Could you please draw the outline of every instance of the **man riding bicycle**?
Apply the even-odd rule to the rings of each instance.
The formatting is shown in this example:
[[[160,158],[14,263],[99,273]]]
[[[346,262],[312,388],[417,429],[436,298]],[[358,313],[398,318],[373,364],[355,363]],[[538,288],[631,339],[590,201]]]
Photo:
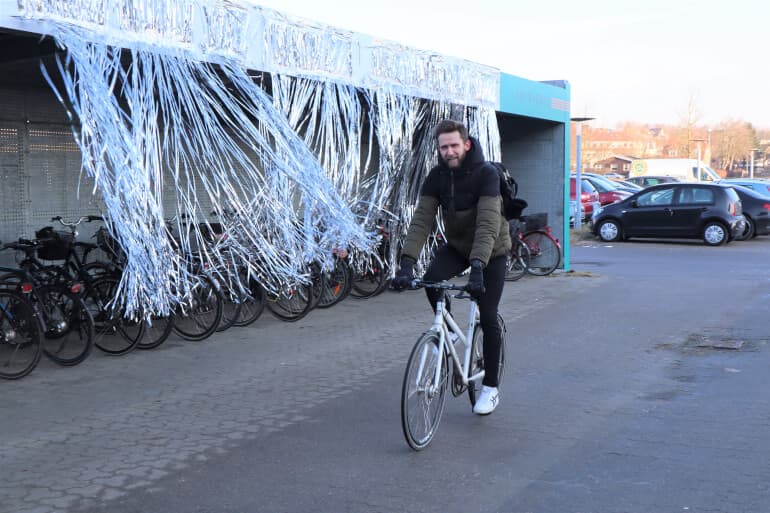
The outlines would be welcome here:
[[[502,332],[497,320],[498,305],[502,294],[506,269],[506,255],[512,246],[507,223],[503,213],[498,170],[487,163],[477,140],[468,136],[467,128],[461,123],[451,120],[443,120],[435,127],[434,132],[439,154],[438,163],[429,173],[422,185],[417,207],[409,227],[402,252],[399,271],[393,281],[393,287],[398,290],[408,287],[413,277],[414,265],[434,225],[435,217],[440,206],[445,228],[446,244],[438,248],[423,277],[424,281],[442,281],[458,275],[470,266],[467,290],[478,302],[481,326],[483,333],[483,353],[485,368],[482,391],[473,409],[476,414],[487,415],[496,409],[499,398],[497,378]],[[434,311],[442,291],[436,289],[425,289]]]

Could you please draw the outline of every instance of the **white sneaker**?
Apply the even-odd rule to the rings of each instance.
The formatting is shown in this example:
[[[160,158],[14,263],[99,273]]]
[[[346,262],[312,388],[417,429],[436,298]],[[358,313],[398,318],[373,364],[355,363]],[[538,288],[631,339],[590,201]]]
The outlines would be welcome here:
[[[473,413],[480,415],[488,415],[494,411],[499,401],[499,395],[498,388],[494,387],[483,386],[477,399],[473,409]]]

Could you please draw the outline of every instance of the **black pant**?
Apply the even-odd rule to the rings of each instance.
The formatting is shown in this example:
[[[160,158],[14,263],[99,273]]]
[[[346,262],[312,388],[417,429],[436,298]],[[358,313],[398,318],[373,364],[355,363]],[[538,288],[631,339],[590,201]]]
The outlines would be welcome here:
[[[485,292],[478,301],[481,328],[483,333],[483,352],[485,372],[482,384],[491,387],[497,387],[502,330],[497,320],[498,308],[503,289],[506,267],[506,256],[501,256],[490,260],[484,271],[484,282]],[[436,250],[435,255],[423,277],[424,281],[439,281],[449,279],[458,275],[470,265],[469,261],[447,244]],[[436,305],[441,296],[442,291],[435,289],[425,289],[429,300],[435,312]]]

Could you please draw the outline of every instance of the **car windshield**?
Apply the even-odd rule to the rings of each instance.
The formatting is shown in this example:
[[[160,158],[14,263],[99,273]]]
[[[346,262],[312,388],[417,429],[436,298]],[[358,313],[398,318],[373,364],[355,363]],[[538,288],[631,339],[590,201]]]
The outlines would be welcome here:
[[[606,192],[616,190],[619,188],[619,185],[611,180],[603,176],[599,175],[591,175],[589,178],[596,188],[601,192]]]
[[[618,185],[614,182],[603,177],[591,175],[588,179],[599,192],[607,192],[614,191],[618,189]]]

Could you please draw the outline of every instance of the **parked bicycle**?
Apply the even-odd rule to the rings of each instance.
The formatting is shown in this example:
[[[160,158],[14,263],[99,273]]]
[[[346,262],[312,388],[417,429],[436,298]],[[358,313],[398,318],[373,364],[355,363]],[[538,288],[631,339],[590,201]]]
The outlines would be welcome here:
[[[36,259],[36,253],[42,249],[42,242],[37,240],[19,239],[18,242],[6,243],[0,246],[3,251],[9,249],[24,254],[19,268],[0,267],[0,289],[23,293],[29,300],[35,316],[42,331],[42,346],[43,354],[55,363],[65,366],[77,365],[85,360],[90,354],[94,344],[94,321],[82,296],[83,287],[81,283],[63,275],[59,266],[46,266]]]
[[[553,236],[547,222],[546,214],[537,214],[530,216],[523,216],[518,222],[511,222],[512,249],[509,256],[506,281],[514,281],[520,278],[526,273],[538,276],[545,276],[552,273],[561,262],[561,246],[559,240]]]
[[[26,296],[31,290],[31,285],[28,285],[26,293],[18,293],[8,290],[0,290],[0,378],[7,379],[19,379],[29,374],[37,365],[42,354],[41,333],[41,328],[31,303]]]
[[[465,290],[465,285],[457,285],[447,281],[437,283],[414,280],[412,286],[442,290],[442,295],[437,303],[433,324],[418,340],[410,354],[403,381],[401,403],[401,416],[403,433],[408,444],[413,450],[423,450],[435,436],[443,411],[447,385],[450,380],[449,372],[452,371],[452,394],[456,397],[467,391],[472,406],[474,406],[482,388],[482,381],[484,376],[483,335],[480,326],[477,302]],[[468,325],[464,334],[447,308],[451,290],[459,293],[450,296],[457,299],[469,299]],[[502,382],[505,360],[506,330],[504,320],[498,315],[498,321],[501,325],[502,331],[498,377],[498,382]]]

